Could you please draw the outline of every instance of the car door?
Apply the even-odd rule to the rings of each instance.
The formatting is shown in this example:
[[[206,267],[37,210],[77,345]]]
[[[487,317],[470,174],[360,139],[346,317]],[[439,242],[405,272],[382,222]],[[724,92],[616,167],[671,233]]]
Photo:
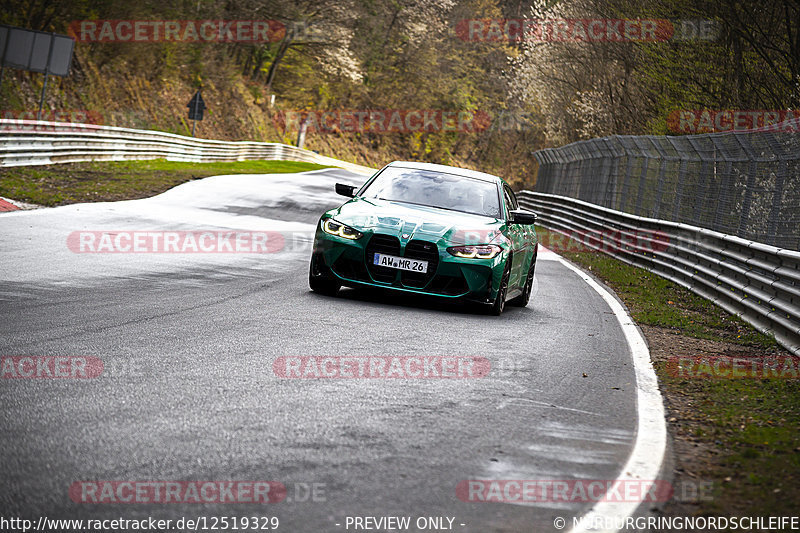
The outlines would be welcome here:
[[[525,264],[527,263],[525,255],[525,244],[524,227],[517,224],[508,224],[508,237],[511,243],[511,249],[512,253],[510,274],[509,281],[509,289],[520,288],[524,282],[525,276],[522,272]],[[517,209],[518,205],[512,191],[505,183],[503,186],[504,202],[506,206],[506,220],[510,222],[511,216],[510,211]]]
[[[536,249],[536,243],[535,230],[532,225],[525,225],[513,224],[512,226],[515,230],[514,238],[516,242],[513,246],[515,247],[517,257],[514,262],[514,267],[517,269],[519,277],[517,280],[520,288],[524,286],[531,263],[533,260]],[[505,196],[508,197],[506,201],[514,210],[519,209],[519,204],[514,193],[508,186],[504,186]]]

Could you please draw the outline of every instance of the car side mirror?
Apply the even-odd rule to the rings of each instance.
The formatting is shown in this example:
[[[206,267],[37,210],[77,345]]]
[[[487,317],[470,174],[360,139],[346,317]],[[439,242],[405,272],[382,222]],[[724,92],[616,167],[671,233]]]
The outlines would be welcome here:
[[[357,187],[353,186],[339,183],[335,183],[335,190],[337,194],[348,197],[354,197],[356,188]]]
[[[526,225],[534,225],[537,219],[537,214],[522,210],[512,210],[510,213],[511,217],[510,218],[509,223],[515,224]]]

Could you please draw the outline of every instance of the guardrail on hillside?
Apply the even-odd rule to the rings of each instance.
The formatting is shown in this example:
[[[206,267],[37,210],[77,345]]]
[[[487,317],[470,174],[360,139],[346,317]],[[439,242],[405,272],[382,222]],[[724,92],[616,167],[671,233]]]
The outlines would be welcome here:
[[[205,162],[259,160],[290,160],[337,166],[359,174],[373,174],[375,170],[367,167],[323,156],[311,151],[284,144],[245,141],[235,142],[201,139],[163,132],[86,124],[0,119],[0,167],[21,166],[102,160],[113,161],[162,158],[172,161]]]
[[[630,264],[646,269],[687,288],[743,319],[760,330],[774,335],[776,340],[796,355],[800,355],[800,252],[778,248],[690,225],[632,215],[568,197],[527,191],[518,194],[520,205],[537,213],[542,226],[569,236],[584,235],[583,244]],[[643,235],[657,235],[658,239],[648,239],[652,245],[645,250],[630,243],[641,242]]]

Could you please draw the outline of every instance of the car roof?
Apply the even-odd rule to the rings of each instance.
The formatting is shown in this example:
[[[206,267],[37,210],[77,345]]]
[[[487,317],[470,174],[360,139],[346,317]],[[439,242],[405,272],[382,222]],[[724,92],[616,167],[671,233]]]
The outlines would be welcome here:
[[[397,167],[417,169],[452,174],[495,183],[499,182],[504,184],[504,180],[497,176],[481,172],[468,169],[438,164],[406,161],[393,161],[386,166],[391,167]]]

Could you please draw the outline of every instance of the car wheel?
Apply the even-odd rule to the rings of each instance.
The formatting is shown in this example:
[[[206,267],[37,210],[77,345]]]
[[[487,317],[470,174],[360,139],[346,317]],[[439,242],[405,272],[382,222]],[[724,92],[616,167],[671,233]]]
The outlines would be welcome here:
[[[341,286],[336,280],[326,276],[322,266],[319,263],[318,257],[314,254],[311,261],[309,271],[309,285],[312,291],[329,296],[335,296],[338,292]]]
[[[527,276],[525,285],[521,294],[508,302],[509,304],[514,306],[523,307],[527,306],[529,302],[533,284],[536,261],[536,256],[534,256]]]
[[[509,278],[510,274],[511,258],[509,257],[507,264],[502,277],[497,296],[493,304],[489,308],[489,314],[496,316],[501,315],[504,310]]]

